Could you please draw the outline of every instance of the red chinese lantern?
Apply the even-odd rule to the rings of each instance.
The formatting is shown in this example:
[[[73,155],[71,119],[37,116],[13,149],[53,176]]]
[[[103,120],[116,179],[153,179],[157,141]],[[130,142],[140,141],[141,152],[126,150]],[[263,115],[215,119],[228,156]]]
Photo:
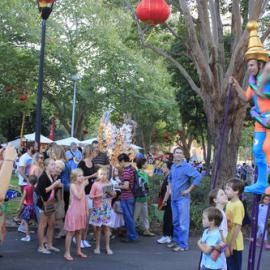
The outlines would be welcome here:
[[[165,0],[142,0],[137,6],[136,10],[136,14],[139,19],[143,22],[152,26],[163,23],[167,20],[170,14],[170,7],[166,2]]]

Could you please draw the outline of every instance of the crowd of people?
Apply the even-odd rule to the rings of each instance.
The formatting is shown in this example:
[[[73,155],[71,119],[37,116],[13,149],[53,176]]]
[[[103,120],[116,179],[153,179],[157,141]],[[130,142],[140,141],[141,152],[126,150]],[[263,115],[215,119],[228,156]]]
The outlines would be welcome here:
[[[147,160],[143,154],[139,153],[133,161],[125,152],[118,156],[118,165],[113,168],[106,154],[99,151],[98,142],[94,141],[91,145],[85,146],[82,152],[73,142],[67,150],[56,144],[52,144],[45,153],[36,152],[33,146],[28,146],[26,153],[20,156],[17,166],[17,170],[22,197],[16,216],[14,220],[20,224],[18,230],[25,234],[21,241],[31,241],[30,224],[35,219],[38,225],[38,247],[37,251],[43,254],[50,254],[61,251],[54,243],[56,239],[65,238],[64,260],[73,261],[75,256],[70,252],[72,243],[76,244],[76,255],[80,258],[88,258],[88,253],[82,250],[92,247],[89,241],[89,229],[93,230],[95,243],[94,254],[101,254],[101,236],[105,237],[105,251],[108,256],[113,254],[110,244],[111,239],[118,237],[125,243],[136,243],[138,239],[138,220],[140,220],[143,236],[155,236],[151,231],[148,212],[149,178],[147,171]],[[242,259],[242,252],[244,248],[243,237],[241,230],[245,214],[244,206],[240,199],[244,188],[244,182],[238,178],[228,180],[224,190],[219,188],[211,191],[209,195],[209,207],[202,212],[202,224],[205,229],[201,238],[198,242],[198,248],[202,251],[201,269],[241,269]],[[156,242],[166,245],[175,252],[181,252],[189,250],[190,208],[192,191],[199,186],[202,178],[203,168],[199,163],[187,162],[181,149],[177,147],[170,156],[164,159],[161,166],[155,166],[156,173],[163,174],[158,203],[158,209],[163,211],[163,234]],[[267,234],[263,236],[264,227],[269,201],[268,196],[263,196],[259,209],[257,242],[258,246],[260,239],[264,242],[264,248],[269,250],[270,246],[267,240]]]

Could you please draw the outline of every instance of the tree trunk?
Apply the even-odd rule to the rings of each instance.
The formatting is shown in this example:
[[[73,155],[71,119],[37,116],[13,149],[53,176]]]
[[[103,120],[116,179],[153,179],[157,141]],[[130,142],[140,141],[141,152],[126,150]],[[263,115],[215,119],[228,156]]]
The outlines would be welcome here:
[[[228,113],[228,117],[224,134],[224,139],[223,146],[220,153],[221,137],[221,132],[224,121],[224,112],[226,100],[225,94],[220,97],[215,97],[211,103],[205,97],[204,102],[204,107],[208,122],[208,127],[214,148],[214,154],[213,161],[211,182],[213,183],[215,176],[217,171],[217,177],[216,186],[222,186],[227,180],[235,175],[236,164],[237,160],[238,149],[241,137],[241,132],[243,124],[244,119],[246,114],[246,106],[245,106],[239,102],[239,98],[233,93],[230,103],[230,108]],[[220,164],[217,162],[220,154]]]

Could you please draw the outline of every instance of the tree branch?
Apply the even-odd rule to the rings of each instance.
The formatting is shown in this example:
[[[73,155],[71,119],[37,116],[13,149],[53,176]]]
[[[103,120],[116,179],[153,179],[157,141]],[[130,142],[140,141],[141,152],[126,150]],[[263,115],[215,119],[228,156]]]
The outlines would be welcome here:
[[[202,96],[200,88],[197,86],[185,68],[177,61],[171,56],[170,55],[159,48],[147,43],[144,43],[144,47],[152,50],[161,56],[162,56],[168,60],[175,65],[183,76],[187,81],[192,89],[194,91],[200,96]]]
[[[267,29],[261,38],[262,42],[264,42],[269,35],[270,33],[270,24]]]
[[[171,26],[170,26],[166,23],[164,23],[164,25],[171,33],[174,37],[181,40],[181,37],[177,34],[178,33],[174,31]]]
[[[213,81],[213,76],[212,74],[209,66],[207,60],[204,55],[199,44],[196,31],[194,25],[189,9],[187,5],[186,0],[179,0],[179,4],[184,16],[189,36],[190,45],[192,54],[194,59],[196,63],[197,69],[199,68],[199,70],[197,70],[201,80],[206,80],[211,84]]]
[[[233,50],[238,42],[239,42],[242,30],[241,27],[242,27],[241,20],[240,4],[240,0],[235,0],[233,1],[232,2],[232,20],[231,31],[234,38],[234,41],[232,46],[232,50]]]

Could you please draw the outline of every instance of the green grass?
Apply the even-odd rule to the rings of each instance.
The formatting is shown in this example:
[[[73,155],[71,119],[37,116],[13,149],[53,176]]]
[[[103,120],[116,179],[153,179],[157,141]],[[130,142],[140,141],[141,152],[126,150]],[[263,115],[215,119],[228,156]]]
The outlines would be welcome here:
[[[21,199],[20,197],[6,203],[7,209],[6,216],[7,218],[11,218],[15,216]],[[18,185],[18,178],[14,175],[13,175],[11,180],[10,185],[14,186],[16,190],[20,191],[20,189]]]

